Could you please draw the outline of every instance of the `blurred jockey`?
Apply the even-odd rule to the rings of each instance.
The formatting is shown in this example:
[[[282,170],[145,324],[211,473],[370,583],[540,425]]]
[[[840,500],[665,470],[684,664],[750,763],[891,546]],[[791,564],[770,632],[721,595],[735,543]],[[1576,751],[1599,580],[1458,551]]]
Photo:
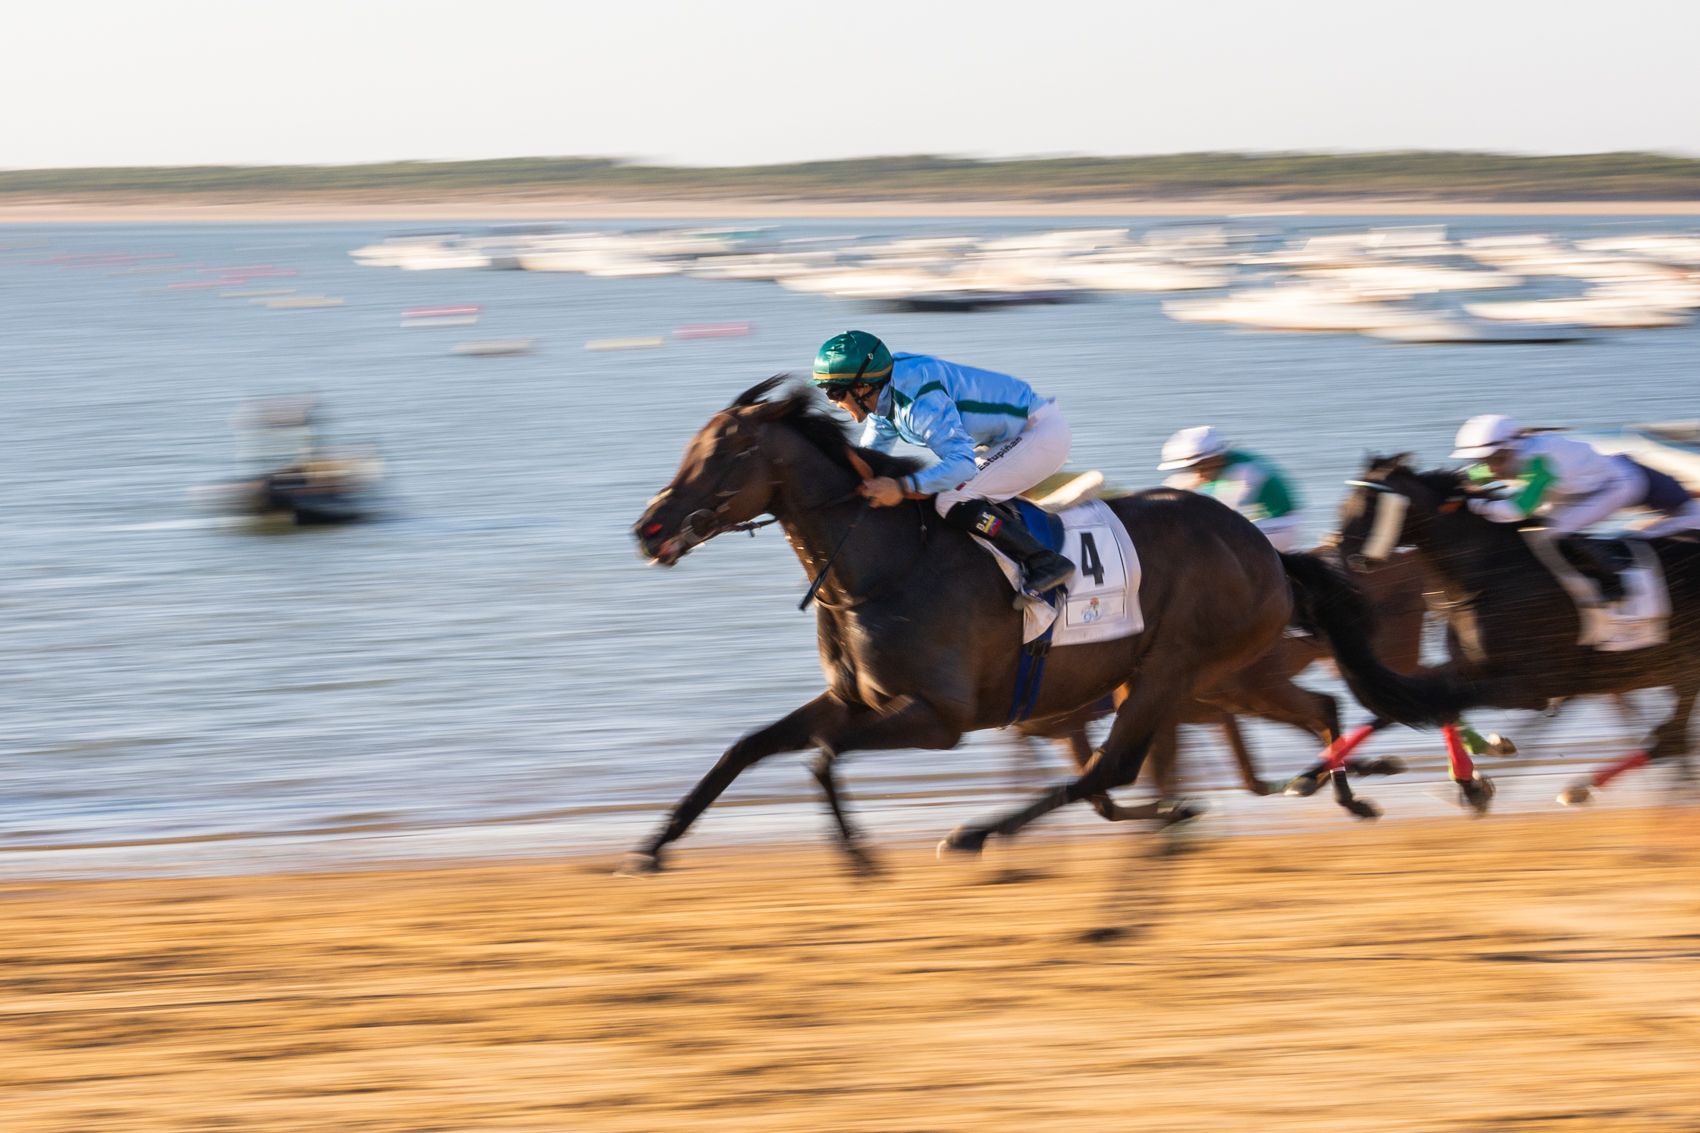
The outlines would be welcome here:
[[[1621,580],[1599,546],[1578,534],[1622,509],[1644,507],[1663,516],[1639,532],[1652,537],[1700,526],[1700,509],[1683,486],[1667,474],[1642,466],[1623,454],[1604,454],[1583,441],[1550,433],[1524,433],[1510,417],[1492,414],[1474,417],[1463,424],[1456,437],[1453,458],[1477,461],[1470,473],[1477,480],[1518,480],[1522,485],[1506,498],[1472,497],[1468,503],[1471,510],[1495,522],[1519,523],[1537,514],[1546,521],[1539,533],[1533,532],[1535,550],[1551,568],[1559,569],[1546,547],[1556,544],[1563,556],[1598,583],[1601,595],[1608,603],[1624,596]]]
[[[1295,551],[1302,519],[1296,495],[1284,474],[1272,462],[1253,453],[1231,449],[1223,437],[1211,426],[1197,426],[1179,430],[1163,445],[1158,471],[1175,472],[1164,482],[1167,487],[1189,490],[1211,496],[1244,515],[1260,529],[1279,552]]]
[[[935,496],[935,508],[949,525],[983,537],[1021,566],[1026,589],[1039,594],[1070,581],[1075,570],[1069,559],[1040,545],[1008,501],[1057,471],[1066,462],[1072,437],[1070,426],[1051,400],[1039,396],[1026,383],[1005,374],[963,366],[930,356],[890,352],[878,338],[863,331],[849,331],[829,339],[816,354],[812,381],[863,426],[861,446],[889,453],[899,440],[931,450],[937,462],[900,480],[882,476],[865,481],[860,490],[873,507],[894,507],[908,494]]]

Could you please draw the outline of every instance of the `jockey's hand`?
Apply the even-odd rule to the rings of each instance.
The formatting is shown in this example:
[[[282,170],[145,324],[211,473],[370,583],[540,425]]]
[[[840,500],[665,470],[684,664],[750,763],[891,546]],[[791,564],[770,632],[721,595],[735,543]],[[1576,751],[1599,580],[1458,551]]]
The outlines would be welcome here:
[[[874,507],[891,507],[900,504],[904,498],[904,492],[897,480],[889,477],[876,477],[862,482],[858,490]]]

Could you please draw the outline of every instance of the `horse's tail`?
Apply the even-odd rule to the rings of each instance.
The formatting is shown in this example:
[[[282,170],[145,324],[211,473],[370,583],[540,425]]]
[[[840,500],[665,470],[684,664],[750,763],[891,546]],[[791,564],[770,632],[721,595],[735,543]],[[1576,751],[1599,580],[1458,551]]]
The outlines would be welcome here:
[[[1468,702],[1467,692],[1454,681],[1438,676],[1405,676],[1388,669],[1376,655],[1370,643],[1374,625],[1369,606],[1351,582],[1315,555],[1283,553],[1280,557],[1293,590],[1296,608],[1319,628],[1331,646],[1341,673],[1354,696],[1375,715],[1411,726],[1427,726],[1454,721]]]

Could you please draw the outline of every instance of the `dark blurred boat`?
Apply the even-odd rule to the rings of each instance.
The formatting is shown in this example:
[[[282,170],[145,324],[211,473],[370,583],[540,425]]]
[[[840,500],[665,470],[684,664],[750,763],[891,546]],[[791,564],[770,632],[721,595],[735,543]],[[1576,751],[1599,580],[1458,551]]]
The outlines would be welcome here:
[[[375,518],[381,513],[385,462],[373,446],[330,446],[320,436],[317,402],[310,398],[272,398],[246,405],[236,418],[245,465],[254,471],[239,479],[203,487],[196,492],[202,505],[222,513],[306,525],[342,524]]]

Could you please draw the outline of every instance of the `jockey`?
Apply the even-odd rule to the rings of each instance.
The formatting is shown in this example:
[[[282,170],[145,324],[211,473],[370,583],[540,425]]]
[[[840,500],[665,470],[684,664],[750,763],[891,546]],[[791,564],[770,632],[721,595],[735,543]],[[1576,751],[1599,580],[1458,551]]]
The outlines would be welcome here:
[[[1294,551],[1302,522],[1297,497],[1284,474],[1272,462],[1253,453],[1232,449],[1212,426],[1197,426],[1179,430],[1163,446],[1158,471],[1174,472],[1164,485],[1212,496],[1254,522],[1279,552]]]
[[[935,497],[935,508],[949,525],[986,539],[1021,566],[1027,591],[1042,593],[1071,580],[1075,564],[1041,545],[1007,501],[1057,471],[1067,459],[1072,435],[1070,427],[1052,400],[1040,397],[1026,383],[1005,374],[963,366],[930,356],[890,352],[878,338],[863,331],[849,331],[829,339],[816,354],[812,379],[831,401],[844,407],[857,422],[865,422],[861,446],[889,453],[899,440],[931,450],[937,462],[903,478],[877,477],[865,481],[859,490],[875,508],[895,506],[908,495]]]
[[[1549,433],[1524,433],[1509,416],[1490,414],[1471,418],[1458,430],[1453,458],[1477,461],[1470,472],[1475,479],[1519,480],[1522,486],[1505,498],[1472,497],[1468,504],[1472,511],[1498,523],[1519,523],[1538,513],[1546,522],[1535,545],[1538,554],[1546,539],[1556,543],[1562,554],[1599,584],[1601,596],[1608,602],[1623,597],[1621,579],[1598,545],[1579,533],[1623,508],[1644,507],[1665,517],[1641,532],[1650,536],[1688,528],[1700,521],[1700,511],[1683,486],[1666,474],[1643,466],[1622,454],[1604,454],[1583,441]]]

